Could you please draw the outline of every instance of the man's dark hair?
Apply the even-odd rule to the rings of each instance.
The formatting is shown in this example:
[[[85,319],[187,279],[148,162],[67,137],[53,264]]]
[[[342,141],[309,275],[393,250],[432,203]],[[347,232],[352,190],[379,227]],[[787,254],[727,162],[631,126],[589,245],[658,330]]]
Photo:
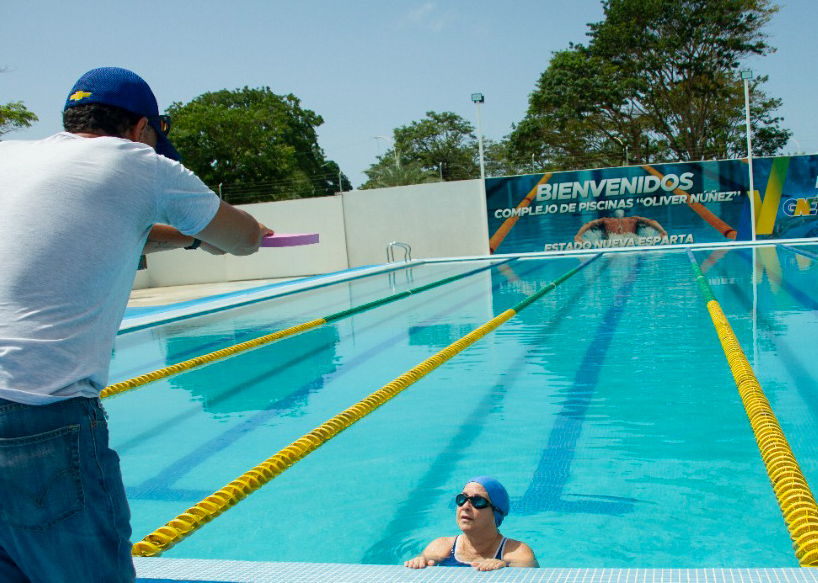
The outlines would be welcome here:
[[[123,137],[143,116],[132,113],[119,107],[103,104],[87,104],[68,108],[63,113],[63,124],[66,131],[72,133],[96,133],[108,136]]]

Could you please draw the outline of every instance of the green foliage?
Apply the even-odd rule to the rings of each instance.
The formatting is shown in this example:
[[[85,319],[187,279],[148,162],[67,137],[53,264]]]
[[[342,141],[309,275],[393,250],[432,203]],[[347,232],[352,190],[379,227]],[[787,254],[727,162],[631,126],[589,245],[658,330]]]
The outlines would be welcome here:
[[[523,160],[519,161],[514,158],[514,153],[509,140],[505,139],[499,142],[495,142],[484,138],[484,155],[485,175],[489,177],[510,176],[523,174],[534,173],[539,170],[533,160]]]
[[[777,9],[767,0],[604,0],[605,21],[590,25],[589,46],[577,45],[556,53],[530,98],[528,114],[509,136],[514,159],[519,161],[533,157],[543,167],[564,169],[622,164],[626,157],[630,163],[736,157],[746,155],[743,83],[738,74],[739,62],[748,57],[765,55],[773,51],[761,30]],[[760,88],[767,78],[758,78],[752,83],[751,114],[755,153],[772,154],[786,143],[791,132],[780,127],[781,119],[773,114],[782,101],[768,98]]]
[[[34,113],[29,111],[21,101],[0,105],[0,136],[14,130],[30,127],[34,122],[38,121],[38,117]]]
[[[369,179],[360,189],[367,189],[382,188],[440,182],[439,176],[433,171],[423,169],[417,162],[403,163],[398,166],[393,157],[386,156],[379,159],[379,162],[365,171]]]
[[[275,94],[268,88],[245,88],[233,91],[224,90],[206,93],[186,104],[174,103],[167,109],[173,120],[172,140],[182,156],[184,164],[215,189],[221,184],[226,199],[236,202],[246,202],[329,195],[340,190],[342,186],[349,190],[349,182],[339,186],[338,165],[325,160],[323,152],[318,145],[315,128],[323,123],[323,119],[315,113],[300,106],[300,100],[292,94],[281,96]]]
[[[401,174],[406,177],[413,176],[419,180],[434,176],[436,180],[461,180],[479,177],[478,145],[473,126],[463,118],[451,112],[437,113],[429,110],[424,119],[395,129],[393,133],[401,170],[395,168],[395,150],[390,150],[365,172],[370,179],[360,188],[373,188],[374,180],[380,180],[381,175],[394,174]]]
[[[437,113],[429,110],[425,119],[394,129],[395,142],[401,159],[409,163],[417,163],[425,170],[442,172],[442,179],[447,181],[469,179],[479,176],[478,145],[473,126],[463,118],[451,112]]]

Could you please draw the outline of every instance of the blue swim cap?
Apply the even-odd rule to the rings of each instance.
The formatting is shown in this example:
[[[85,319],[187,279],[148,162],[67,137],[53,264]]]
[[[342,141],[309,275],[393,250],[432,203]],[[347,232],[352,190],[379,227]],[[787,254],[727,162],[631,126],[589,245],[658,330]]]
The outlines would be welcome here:
[[[467,484],[473,482],[479,484],[485,488],[493,505],[499,510],[493,510],[496,526],[499,527],[502,523],[504,516],[508,515],[510,510],[510,498],[505,488],[494,478],[487,476],[479,476],[469,480]]]

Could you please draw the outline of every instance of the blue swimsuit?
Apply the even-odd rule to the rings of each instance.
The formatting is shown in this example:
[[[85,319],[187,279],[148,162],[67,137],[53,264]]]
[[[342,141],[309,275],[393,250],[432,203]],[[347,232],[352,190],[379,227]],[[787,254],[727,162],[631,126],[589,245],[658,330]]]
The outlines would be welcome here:
[[[455,555],[456,546],[459,538],[459,534],[455,539],[455,540],[448,556],[441,561],[437,566],[452,567],[471,567],[471,563],[465,563],[458,560]],[[507,539],[504,536],[499,546],[494,558],[497,559],[502,560]]]

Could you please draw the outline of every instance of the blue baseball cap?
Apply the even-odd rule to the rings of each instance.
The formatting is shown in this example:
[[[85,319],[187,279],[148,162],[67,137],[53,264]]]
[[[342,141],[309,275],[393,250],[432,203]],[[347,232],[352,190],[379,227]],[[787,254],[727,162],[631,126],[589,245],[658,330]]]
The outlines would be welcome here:
[[[154,129],[158,138],[155,150],[159,153],[174,160],[180,160],[180,155],[159,128],[159,113],[157,101],[150,87],[140,76],[129,70],[116,67],[102,67],[87,72],[78,80],[71,90],[65,104],[64,111],[72,107],[94,103],[114,106],[147,118]]]
[[[473,482],[479,484],[484,487],[492,503],[496,508],[493,512],[495,520],[496,526],[500,526],[503,522],[503,518],[509,514],[510,510],[510,498],[506,490],[501,483],[494,478],[489,476],[479,476],[468,480],[467,484]]]

